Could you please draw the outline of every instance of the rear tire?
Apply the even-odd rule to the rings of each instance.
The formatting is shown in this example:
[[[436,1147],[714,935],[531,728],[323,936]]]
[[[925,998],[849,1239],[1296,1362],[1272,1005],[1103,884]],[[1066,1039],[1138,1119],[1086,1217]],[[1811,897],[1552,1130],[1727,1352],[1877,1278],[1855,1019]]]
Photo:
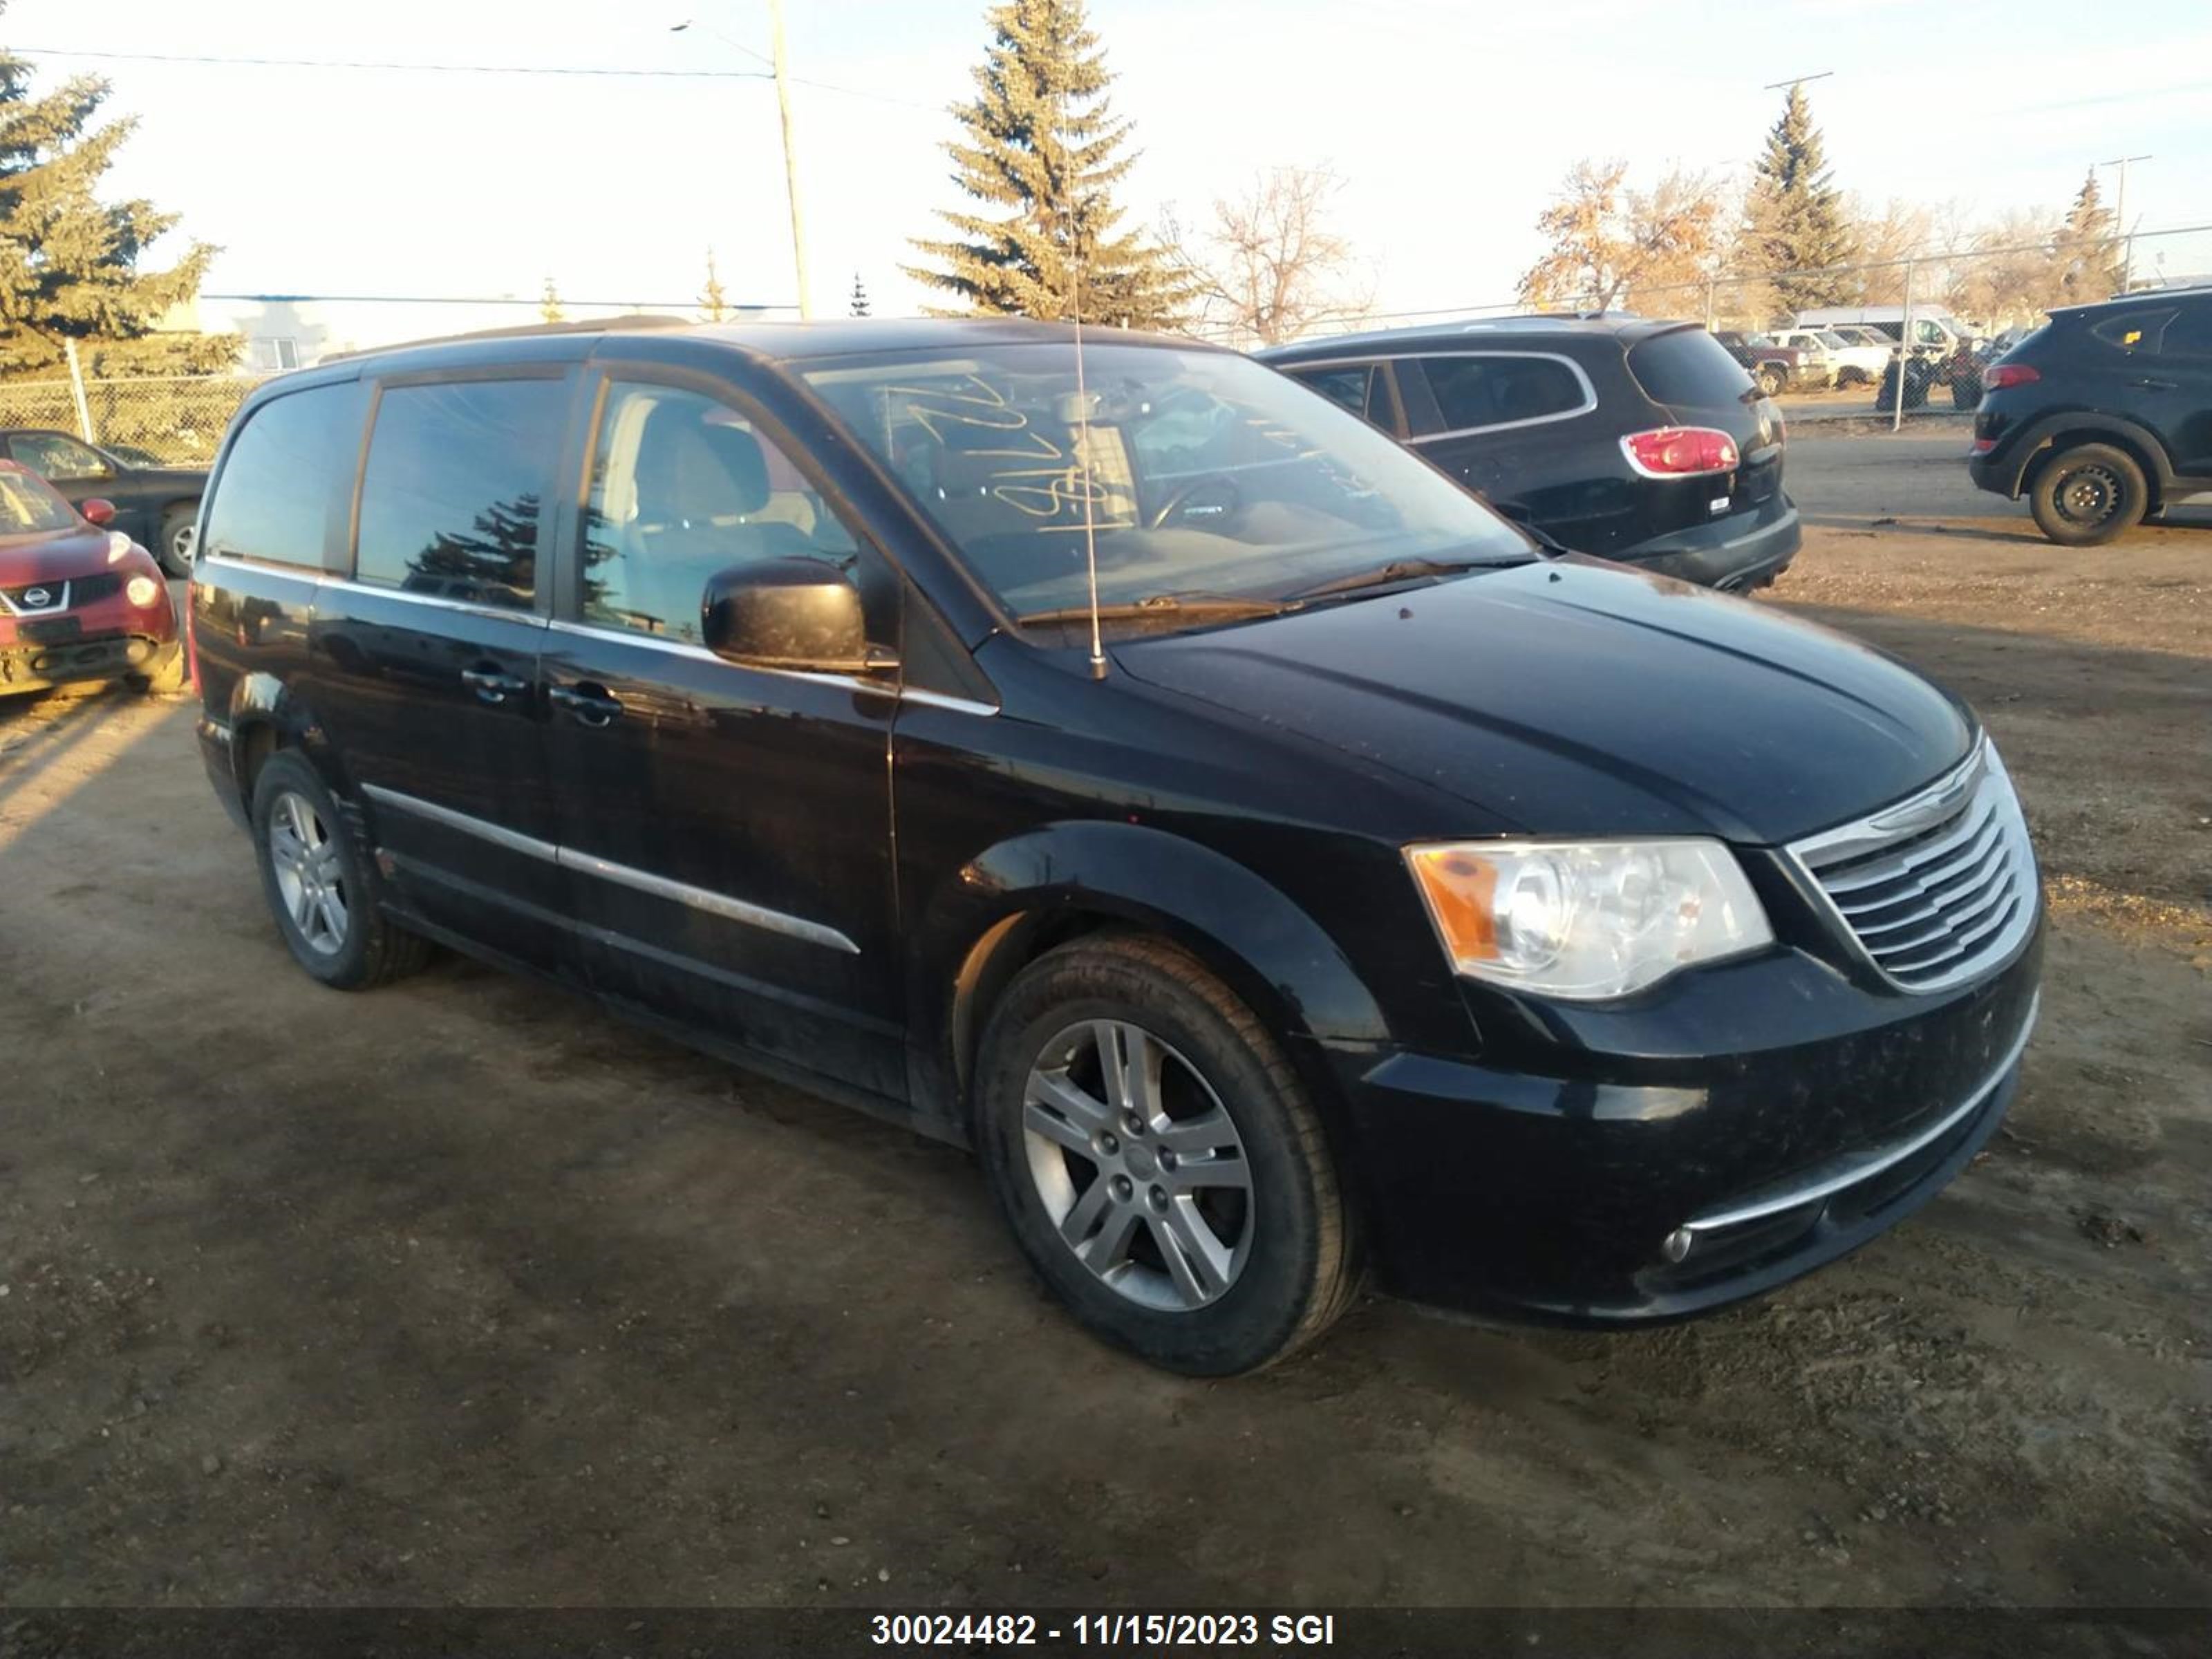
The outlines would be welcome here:
[[[1982,397],[1982,382],[1980,375],[1960,373],[1951,380],[1950,387],[1954,406],[1959,410],[1970,411],[1978,407]]]
[[[2038,469],[2029,491],[2030,509],[2039,529],[2055,544],[2070,546],[2100,545],[2116,539],[2142,520],[2149,505],[2149,491],[2141,467],[2127,452],[2103,444],[2081,444],[2053,453]]]
[[[1779,397],[1787,387],[1787,375],[1775,365],[1761,365],[1755,372],[1754,379],[1762,393],[1770,398]]]
[[[1317,1113],[1297,1075],[1257,1016],[1190,955],[1159,939],[1120,935],[1084,939],[1042,956],[1014,978],[994,1012],[981,1044],[975,1082],[976,1140],[988,1182],[1024,1254],[1054,1293],[1091,1332],[1155,1364],[1188,1376],[1224,1376],[1255,1370],[1285,1356],[1325,1331],[1349,1305],[1358,1285],[1352,1224]]]
[[[343,814],[310,763],[295,751],[279,751],[264,762],[254,783],[250,823],[265,897],[288,950],[303,969],[325,986],[345,990],[367,989],[416,970],[428,959],[429,942],[398,927],[382,913],[383,883],[348,829]]]

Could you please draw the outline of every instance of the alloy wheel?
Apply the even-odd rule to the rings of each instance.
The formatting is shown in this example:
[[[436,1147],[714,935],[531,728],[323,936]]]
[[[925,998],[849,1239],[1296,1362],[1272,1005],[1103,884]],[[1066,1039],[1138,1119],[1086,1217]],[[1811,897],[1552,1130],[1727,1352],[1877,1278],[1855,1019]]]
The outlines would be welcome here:
[[[278,890],[286,911],[301,938],[313,951],[333,956],[344,948],[349,922],[348,898],[338,848],[312,801],[288,789],[272,802],[268,840],[269,854]]]
[[[1023,1122],[1028,1167],[1037,1195],[1066,1247],[1097,1279],[1132,1302],[1161,1311],[1188,1312],[1215,1302],[1231,1287],[1244,1266],[1254,1234],[1252,1175],[1236,1124],[1209,1083],[1179,1051],[1142,1027],[1121,1020],[1095,1020],[1067,1027],[1044,1046],[1026,1081]]]

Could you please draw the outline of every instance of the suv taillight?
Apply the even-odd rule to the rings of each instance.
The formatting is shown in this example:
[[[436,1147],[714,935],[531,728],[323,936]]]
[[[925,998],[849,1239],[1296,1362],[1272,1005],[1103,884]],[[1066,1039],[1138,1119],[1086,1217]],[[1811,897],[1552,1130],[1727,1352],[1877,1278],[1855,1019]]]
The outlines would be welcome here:
[[[2000,363],[1985,369],[1983,379],[1983,387],[1985,392],[2039,381],[2039,372],[2031,365]]]
[[[1686,477],[1730,471],[1740,464],[1736,442],[1726,433],[1717,429],[1695,427],[1671,427],[1627,434],[1620,442],[1632,467],[1645,476],[1661,477]]]

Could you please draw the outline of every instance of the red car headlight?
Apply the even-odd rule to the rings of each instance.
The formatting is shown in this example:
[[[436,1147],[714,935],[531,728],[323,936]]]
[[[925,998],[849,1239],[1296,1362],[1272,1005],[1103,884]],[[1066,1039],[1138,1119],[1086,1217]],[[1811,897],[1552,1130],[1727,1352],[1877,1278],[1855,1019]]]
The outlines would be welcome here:
[[[127,601],[136,609],[150,609],[163,598],[161,585],[149,576],[140,574],[131,577],[125,585],[125,592]]]

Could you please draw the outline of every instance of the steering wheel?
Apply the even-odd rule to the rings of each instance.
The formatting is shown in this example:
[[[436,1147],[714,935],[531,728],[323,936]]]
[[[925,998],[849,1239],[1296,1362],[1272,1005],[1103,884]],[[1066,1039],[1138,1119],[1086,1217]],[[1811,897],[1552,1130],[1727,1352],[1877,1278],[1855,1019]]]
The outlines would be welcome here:
[[[1234,518],[1243,504],[1240,489],[1227,475],[1217,473],[1195,477],[1173,491],[1151,515],[1146,527],[1155,531],[1164,526],[1177,515],[1200,520],[1209,526]]]

